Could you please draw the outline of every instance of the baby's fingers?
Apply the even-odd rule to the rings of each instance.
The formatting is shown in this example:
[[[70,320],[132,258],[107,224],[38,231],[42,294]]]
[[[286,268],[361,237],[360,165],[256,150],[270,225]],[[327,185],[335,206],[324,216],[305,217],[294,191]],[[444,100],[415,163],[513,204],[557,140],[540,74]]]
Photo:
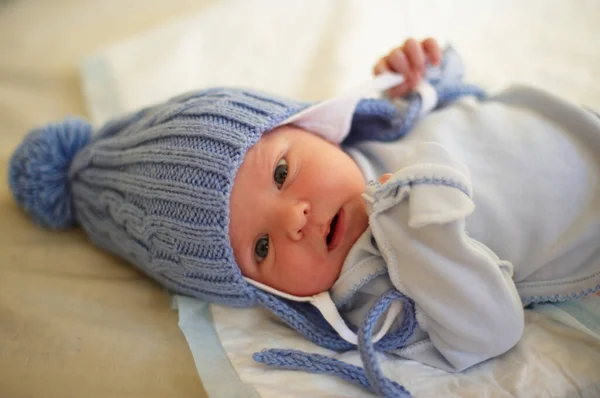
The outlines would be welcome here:
[[[378,61],[373,70],[375,75],[378,75],[385,71],[391,71],[403,75],[406,80],[414,80],[418,75],[411,68],[407,56],[406,56],[402,47],[398,47],[390,52],[389,54]]]
[[[385,58],[381,58],[376,64],[373,69],[373,72],[376,76],[386,71],[389,71],[390,69]]]
[[[434,65],[438,65],[441,61],[442,54],[438,43],[436,39],[431,38],[427,38],[422,42],[422,46],[426,56],[429,62]]]
[[[410,70],[411,69],[417,73],[421,76],[423,76],[425,72],[425,65],[426,59],[425,54],[421,45],[414,39],[408,39],[403,46],[404,54],[406,55]]]
[[[419,82],[425,74],[426,66],[428,62],[435,65],[440,64],[442,55],[440,48],[436,40],[431,38],[419,42],[412,38],[405,41],[403,45],[393,50],[386,56],[380,59],[374,67],[374,74],[378,75],[385,71],[391,71],[403,75],[405,79],[403,83],[387,91],[387,94],[392,97],[402,97],[409,93]]]
[[[397,73],[404,75],[408,79],[411,72],[407,56],[404,53],[401,48],[396,48],[390,52],[390,54],[386,57],[387,61],[391,70]]]
[[[387,94],[392,97],[400,97],[406,95],[415,85],[418,79],[418,74],[411,70],[406,56],[401,48],[396,48],[387,56],[380,59],[374,68],[374,74],[378,75],[386,71],[391,71],[403,75],[405,79],[403,83],[387,91]]]

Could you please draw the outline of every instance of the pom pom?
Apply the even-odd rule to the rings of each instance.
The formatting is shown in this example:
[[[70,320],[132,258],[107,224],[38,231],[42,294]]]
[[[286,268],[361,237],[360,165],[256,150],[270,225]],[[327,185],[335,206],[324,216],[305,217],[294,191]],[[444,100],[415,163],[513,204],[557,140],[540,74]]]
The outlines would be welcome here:
[[[58,123],[53,123],[41,128],[32,130],[17,148],[10,159],[9,170],[9,185],[15,199],[20,206],[40,225],[54,229],[62,229],[73,225],[74,221],[73,201],[68,173],[71,162],[75,156],[90,140],[92,129],[91,125],[82,119],[70,118]]]

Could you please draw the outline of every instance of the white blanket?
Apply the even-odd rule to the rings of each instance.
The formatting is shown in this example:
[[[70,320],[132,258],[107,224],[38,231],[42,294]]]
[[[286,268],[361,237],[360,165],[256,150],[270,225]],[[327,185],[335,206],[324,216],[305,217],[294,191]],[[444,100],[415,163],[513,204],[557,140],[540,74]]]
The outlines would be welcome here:
[[[192,89],[218,85],[239,85],[267,90],[302,99],[323,99],[366,80],[376,59],[408,36],[433,36],[443,41],[450,40],[462,55],[468,71],[468,80],[493,90],[515,82],[533,84],[600,111],[600,32],[598,25],[600,3],[592,1],[452,1],[320,1],[233,0],[222,2],[202,13],[114,45],[89,56],[82,64],[83,85],[90,113],[96,125],[116,115]],[[414,362],[382,360],[384,372],[402,383],[417,397],[600,396],[600,298],[594,297],[581,302],[562,305],[545,305],[528,312],[524,339],[509,353],[460,374],[449,374]],[[365,391],[335,378],[288,371],[271,370],[253,362],[251,354],[263,348],[292,348],[334,356],[360,366],[357,353],[334,354],[311,344],[258,309],[233,310],[177,296],[181,326],[187,338],[207,393],[216,397],[289,397],[364,396]]]

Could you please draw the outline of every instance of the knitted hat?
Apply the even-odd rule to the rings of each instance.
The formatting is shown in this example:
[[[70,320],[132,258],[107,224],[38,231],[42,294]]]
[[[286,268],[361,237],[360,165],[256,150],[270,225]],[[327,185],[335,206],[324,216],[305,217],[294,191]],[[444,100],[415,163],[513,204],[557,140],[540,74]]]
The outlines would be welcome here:
[[[67,228],[77,221],[94,243],[128,260],[163,285],[176,292],[231,306],[248,306],[258,304],[255,289],[245,282],[235,262],[229,239],[229,200],[234,178],[247,150],[255,144],[262,134],[305,107],[305,104],[255,92],[236,89],[212,89],[179,96],[166,102],[110,122],[93,135],[91,126],[81,119],[70,119],[33,130],[15,151],[10,161],[9,183],[15,199],[38,224],[54,229]]]

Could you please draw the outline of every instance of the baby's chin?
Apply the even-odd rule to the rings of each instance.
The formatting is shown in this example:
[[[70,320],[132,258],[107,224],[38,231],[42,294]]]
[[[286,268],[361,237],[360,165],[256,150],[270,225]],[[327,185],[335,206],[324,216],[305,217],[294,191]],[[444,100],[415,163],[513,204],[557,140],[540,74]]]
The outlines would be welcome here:
[[[286,289],[289,291],[284,291],[285,293],[290,294],[294,296],[301,297],[308,297],[316,295],[324,292],[329,291],[334,284],[335,280],[328,284],[323,285],[323,284],[316,286],[305,286],[296,288]]]

